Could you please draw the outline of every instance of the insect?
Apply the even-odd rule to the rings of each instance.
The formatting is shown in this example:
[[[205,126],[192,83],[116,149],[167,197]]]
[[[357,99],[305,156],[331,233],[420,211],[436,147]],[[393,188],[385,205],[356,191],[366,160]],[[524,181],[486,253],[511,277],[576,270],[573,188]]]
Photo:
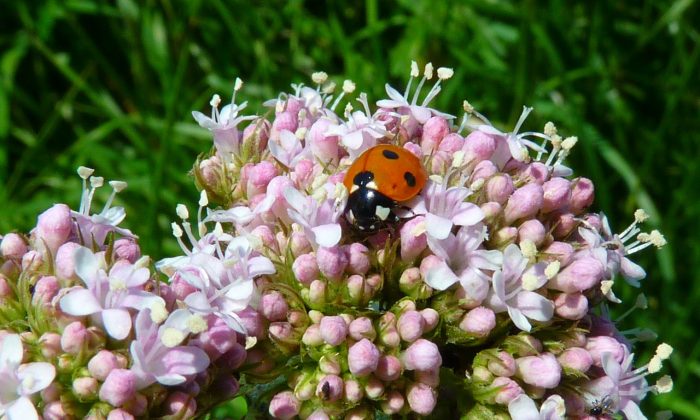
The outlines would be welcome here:
[[[369,149],[360,155],[353,163],[346,174],[343,183],[350,193],[345,211],[347,219],[353,226],[362,231],[371,232],[399,220],[393,211],[403,202],[415,197],[425,185],[427,178],[427,174],[419,159],[409,151],[401,147],[393,145],[379,145]]]
[[[614,402],[610,396],[606,394],[606,396],[599,400],[595,400],[589,410],[589,414],[593,416],[599,416],[612,414],[612,409]]]
[[[325,401],[329,399],[330,397],[330,391],[331,391],[329,382],[324,382],[322,386],[321,387],[321,396],[320,394],[321,399]]]

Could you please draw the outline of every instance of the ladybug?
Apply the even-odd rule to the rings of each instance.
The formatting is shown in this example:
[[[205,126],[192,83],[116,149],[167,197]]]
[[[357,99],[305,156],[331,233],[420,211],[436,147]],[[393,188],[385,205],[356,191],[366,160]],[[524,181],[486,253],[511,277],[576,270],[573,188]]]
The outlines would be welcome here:
[[[346,173],[343,183],[350,193],[345,211],[346,217],[353,226],[362,231],[371,232],[399,220],[393,211],[399,204],[416,196],[426,184],[427,174],[418,157],[402,147],[391,145],[377,145],[367,150],[356,159]]]

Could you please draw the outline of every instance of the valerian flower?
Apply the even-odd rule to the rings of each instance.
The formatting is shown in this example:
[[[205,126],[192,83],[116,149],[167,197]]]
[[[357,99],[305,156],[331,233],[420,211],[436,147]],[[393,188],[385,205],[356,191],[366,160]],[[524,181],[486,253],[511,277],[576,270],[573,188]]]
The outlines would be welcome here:
[[[452,230],[453,226],[473,226],[482,221],[484,217],[483,211],[475,204],[465,201],[472,192],[466,187],[447,187],[441,183],[430,181],[427,186],[411,210],[414,214],[425,215],[425,230],[429,238],[440,240],[446,239]]]
[[[131,343],[130,352],[133,361],[130,370],[137,376],[137,390],[143,389],[156,382],[169,386],[177,385],[186,382],[188,376],[194,375],[205,370],[209,365],[210,361],[206,353],[198,347],[181,345],[184,336],[181,331],[168,325],[167,320],[164,325],[160,326],[152,320],[151,309],[143,309],[136,318],[134,330],[137,338]]]
[[[532,399],[525,394],[522,394],[512,400],[508,405],[508,410],[511,418],[521,420],[562,420],[566,418],[566,408],[562,397],[556,394],[548,397],[542,404],[539,410]]]
[[[28,420],[38,419],[38,414],[30,398],[34,394],[48,387],[55,378],[55,368],[51,363],[39,362],[21,364],[23,357],[23,347],[19,334],[9,334],[0,339],[0,417],[5,418],[6,415],[9,420]]]
[[[325,199],[320,203],[313,197],[306,195],[291,187],[284,190],[284,196],[289,204],[288,213],[291,219],[300,225],[306,234],[307,238],[314,248],[319,246],[328,247],[334,246],[340,242],[342,231],[339,221],[343,208],[335,199]]]
[[[377,115],[372,115],[367,101],[367,95],[362,92],[358,100],[363,106],[363,110],[352,111],[350,107],[346,108],[345,118],[348,120],[326,130],[326,135],[336,135],[340,137],[342,143],[348,151],[350,158],[354,159],[371,147],[377,145],[377,140],[386,136],[387,132],[386,127],[387,121],[383,121],[376,118]]]
[[[444,290],[459,282],[469,296],[474,300],[480,302],[487,296],[491,279],[491,271],[498,268],[502,260],[502,255],[499,251],[482,249],[481,245],[486,236],[486,227],[481,225],[462,227],[456,234],[450,234],[446,239],[439,241],[429,239],[428,243],[433,251],[442,261],[437,265],[429,270],[426,277],[426,283],[436,290]]]
[[[107,333],[112,337],[118,340],[126,338],[131,330],[131,316],[129,309],[141,310],[154,304],[164,302],[161,298],[143,290],[144,285],[150,277],[150,273],[147,268],[134,265],[122,260],[113,266],[108,273],[102,268],[98,259],[90,250],[84,247],[79,247],[75,252],[75,272],[83,281],[87,288],[75,288],[65,295],[60,301],[61,310],[71,315],[78,316],[91,315],[96,322],[104,326]]]
[[[531,325],[528,319],[539,321],[547,321],[553,317],[554,305],[549,299],[533,291],[542,287],[548,281],[544,273],[544,264],[539,263],[527,268],[528,262],[517,245],[511,244],[504,250],[502,267],[495,271],[493,278],[493,287],[488,299],[489,306],[497,313],[507,311],[516,326],[522,330],[531,331]]]

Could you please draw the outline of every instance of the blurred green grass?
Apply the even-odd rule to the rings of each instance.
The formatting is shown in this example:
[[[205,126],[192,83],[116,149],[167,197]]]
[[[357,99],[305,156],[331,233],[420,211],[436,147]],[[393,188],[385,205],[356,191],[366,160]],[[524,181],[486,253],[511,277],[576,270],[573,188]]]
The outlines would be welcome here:
[[[649,398],[644,411],[672,410],[678,417],[700,419],[700,352],[699,337],[700,275],[698,165],[700,141],[699,10],[694,0],[590,2],[550,1],[349,1],[305,2],[297,0],[260,2],[228,1],[51,0],[3,3],[0,33],[0,232],[31,229],[38,213],[56,201],[76,205],[80,194],[76,166],[94,166],[102,177],[128,180],[130,187],[118,200],[127,207],[127,226],[140,235],[144,251],[159,258],[177,252],[168,228],[177,202],[194,203],[198,197],[187,174],[197,154],[210,149],[210,138],[191,121],[190,110],[207,110],[209,98],[215,91],[226,97],[237,75],[246,82],[241,97],[250,101],[251,111],[263,112],[260,103],[295,82],[307,82],[311,72],[323,69],[340,80],[349,76],[373,101],[382,97],[384,80],[403,87],[411,59],[455,68],[455,76],[446,85],[436,105],[457,114],[465,97],[501,127],[511,127],[524,104],[536,107],[526,128],[538,128],[552,119],[564,134],[578,134],[580,141],[570,161],[577,173],[592,178],[597,186],[597,208],[605,210],[617,231],[627,225],[635,208],[643,207],[652,214],[651,225],[665,232],[669,245],[659,253],[647,252],[637,259],[649,272],[643,288],[650,298],[650,308],[625,320],[621,328],[647,327],[677,348],[669,367],[676,384],[672,394]],[[638,357],[645,362],[653,350],[653,345],[641,345]],[[619,286],[621,294],[631,304],[637,291]]]

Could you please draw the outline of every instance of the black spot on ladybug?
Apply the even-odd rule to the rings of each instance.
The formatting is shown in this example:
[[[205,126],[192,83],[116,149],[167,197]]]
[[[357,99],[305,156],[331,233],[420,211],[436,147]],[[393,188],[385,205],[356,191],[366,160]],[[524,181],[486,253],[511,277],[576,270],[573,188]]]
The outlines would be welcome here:
[[[356,176],[352,179],[354,184],[359,186],[363,186],[369,183],[374,179],[374,175],[372,172],[368,171],[362,171],[355,175]]]
[[[388,159],[395,160],[399,158],[399,156],[396,152],[389,150],[383,150],[382,153],[384,157]]]
[[[404,178],[409,186],[413,188],[416,184],[416,179],[414,175],[410,172],[408,172],[408,171],[404,173]]]

